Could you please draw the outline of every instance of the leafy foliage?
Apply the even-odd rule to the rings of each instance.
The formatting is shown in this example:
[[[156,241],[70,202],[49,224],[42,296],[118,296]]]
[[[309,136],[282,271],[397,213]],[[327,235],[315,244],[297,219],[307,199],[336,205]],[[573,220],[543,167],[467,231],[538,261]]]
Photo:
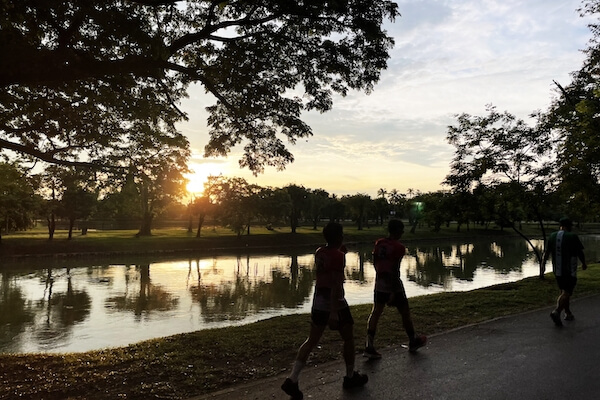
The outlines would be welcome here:
[[[35,216],[35,212],[40,203],[40,199],[35,193],[37,182],[31,177],[16,163],[3,163],[0,163],[0,232],[14,230],[24,230],[30,227]]]
[[[206,155],[226,155],[236,145],[246,142],[240,165],[258,173],[268,164],[281,169],[294,159],[281,138],[291,141],[312,135],[312,130],[300,119],[302,111],[313,110],[324,112],[331,108],[333,93],[344,95],[350,90],[371,91],[386,63],[393,41],[382,28],[383,20],[398,17],[397,4],[386,0],[289,1],[285,0],[236,1],[202,0],[111,0],[99,2],[23,1],[0,1],[0,127],[0,148],[14,150],[25,156],[66,165],[104,165],[125,146],[131,146],[129,134],[146,134],[158,128],[165,134],[162,139],[177,138],[172,126],[187,117],[176,107],[191,84],[199,84],[217,100],[209,108],[210,141],[206,147]]]

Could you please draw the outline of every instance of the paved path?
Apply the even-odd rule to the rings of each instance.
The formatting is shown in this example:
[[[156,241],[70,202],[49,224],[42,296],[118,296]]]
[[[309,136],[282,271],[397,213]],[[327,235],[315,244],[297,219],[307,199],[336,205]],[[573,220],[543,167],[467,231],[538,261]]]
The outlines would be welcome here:
[[[536,399],[562,399],[575,400],[600,399],[600,296],[592,296],[572,302],[572,308],[577,320],[565,323],[562,328],[555,327],[549,317],[550,308],[508,317],[459,329],[431,337],[427,346],[414,355],[401,347],[385,349],[381,360],[369,361],[357,355],[357,369],[369,375],[369,381],[365,387],[349,391],[342,390],[343,361],[338,361],[311,368],[306,366],[300,377],[300,386],[305,398],[314,400],[357,399],[393,400],[398,399]],[[189,400],[241,400],[290,399],[279,388],[286,375],[263,380],[204,396],[196,397]]]

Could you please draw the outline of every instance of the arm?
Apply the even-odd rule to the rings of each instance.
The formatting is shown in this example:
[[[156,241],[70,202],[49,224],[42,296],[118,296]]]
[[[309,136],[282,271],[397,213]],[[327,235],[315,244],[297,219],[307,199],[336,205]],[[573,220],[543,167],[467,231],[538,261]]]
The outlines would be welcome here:
[[[577,235],[578,247],[578,251],[577,253],[578,257],[582,264],[582,270],[586,270],[587,269],[587,265],[585,257],[584,250],[583,252],[584,247],[580,240],[578,236]]]
[[[579,252],[578,256],[580,261],[581,261],[582,265],[582,270],[586,270],[587,268],[587,266],[584,251],[583,253],[583,249],[582,248]]]

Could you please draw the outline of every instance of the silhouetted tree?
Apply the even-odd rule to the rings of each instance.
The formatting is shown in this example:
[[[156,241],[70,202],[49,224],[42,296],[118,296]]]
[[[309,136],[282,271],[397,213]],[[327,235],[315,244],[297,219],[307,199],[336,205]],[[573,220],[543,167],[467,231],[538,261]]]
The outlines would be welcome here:
[[[281,168],[294,159],[279,136],[290,142],[313,135],[311,128],[299,118],[303,112],[313,110],[324,112],[331,109],[334,94],[344,95],[350,90],[371,91],[386,66],[393,40],[382,27],[383,21],[399,15],[396,3],[387,0],[313,1],[298,2],[285,0],[260,1],[154,0],[108,0],[96,2],[18,0],[0,2],[0,88],[0,147],[53,163],[73,166],[110,164],[111,158],[126,143],[129,130],[140,131],[137,126],[159,119],[171,127],[186,117],[176,106],[185,97],[190,84],[200,84],[216,101],[209,108],[210,139],[205,151],[207,155],[226,155],[237,143],[246,142],[240,164],[258,173],[268,164]],[[288,94],[300,89],[305,91],[296,97]],[[170,135],[165,134],[163,143],[168,143]]]

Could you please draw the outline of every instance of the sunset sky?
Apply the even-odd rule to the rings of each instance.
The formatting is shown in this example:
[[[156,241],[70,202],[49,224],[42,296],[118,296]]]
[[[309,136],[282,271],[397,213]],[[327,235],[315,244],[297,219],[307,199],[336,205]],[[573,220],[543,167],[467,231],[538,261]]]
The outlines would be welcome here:
[[[375,197],[379,188],[395,189],[404,194],[409,188],[425,192],[443,189],[440,184],[448,172],[453,149],[446,141],[447,126],[455,123],[455,115],[464,112],[477,115],[485,114],[485,104],[494,104],[500,112],[505,110],[525,119],[535,110],[545,110],[556,93],[553,79],[565,86],[570,82],[570,72],[579,69],[584,57],[582,52],[591,36],[586,19],[581,18],[576,10],[581,4],[579,0],[399,0],[398,4],[402,17],[384,27],[397,41],[381,79],[371,95],[355,92],[344,98],[335,97],[333,111],[323,114],[307,113],[305,119],[313,129],[314,136],[289,147],[296,160],[282,172],[271,168],[256,177],[238,166],[239,153],[233,153],[227,158],[203,159],[203,149],[208,140],[205,107],[214,103],[201,87],[194,87],[182,106],[191,119],[178,127],[190,139],[193,154],[190,166],[197,173],[191,177],[190,191],[201,192],[203,180],[208,174],[243,177],[249,182],[264,186],[280,187],[293,183],[312,189],[321,188],[338,195],[364,193]]]

